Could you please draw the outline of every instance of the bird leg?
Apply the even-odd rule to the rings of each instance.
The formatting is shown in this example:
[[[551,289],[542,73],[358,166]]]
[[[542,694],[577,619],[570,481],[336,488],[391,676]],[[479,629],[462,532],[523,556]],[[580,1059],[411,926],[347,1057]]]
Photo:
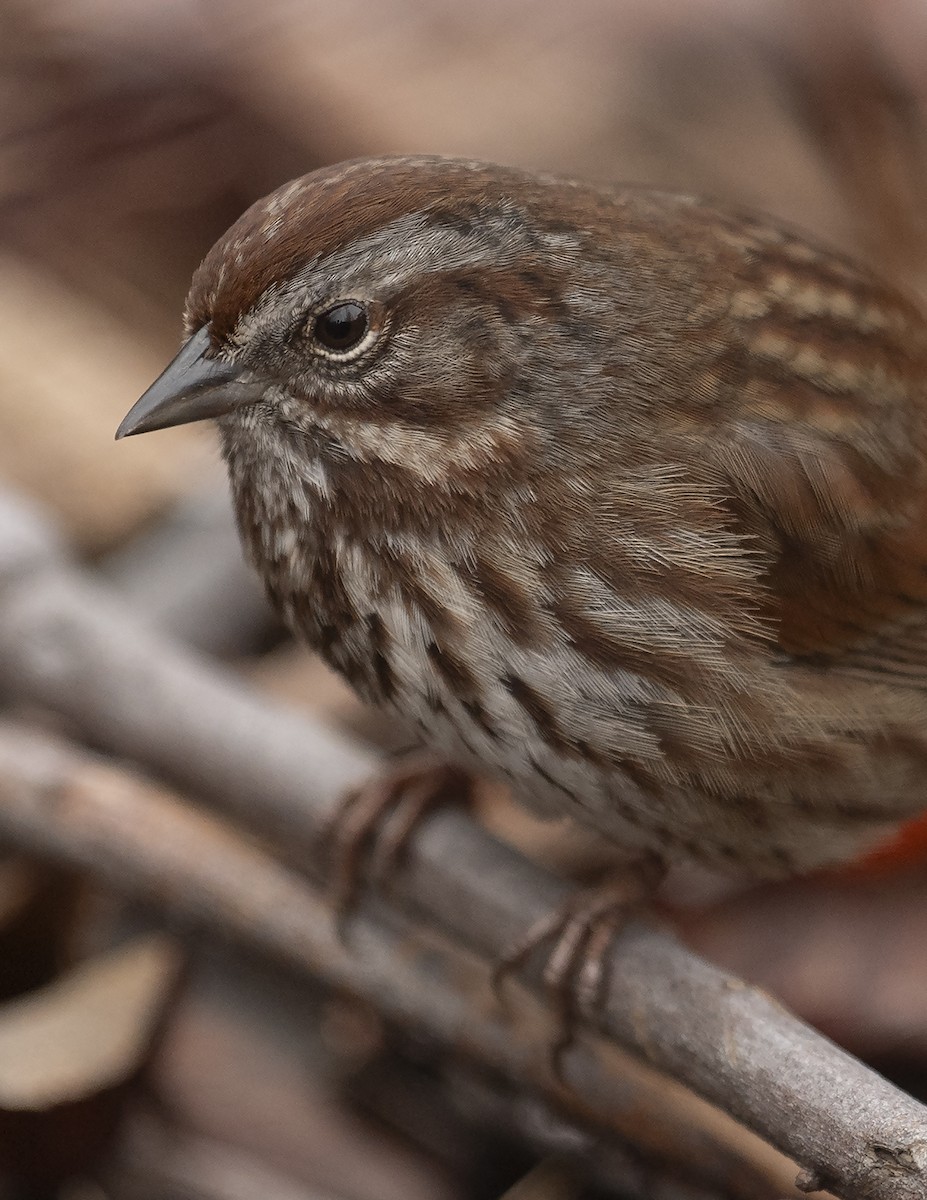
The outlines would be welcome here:
[[[665,875],[665,865],[653,854],[633,862],[619,875],[611,873],[597,884],[583,888],[569,897],[566,902],[537,921],[524,936],[494,967],[492,982],[498,995],[505,980],[542,946],[549,946],[544,962],[542,980],[553,1004],[556,1020],[556,1033],[550,1048],[550,1066],[555,1077],[561,1082],[563,1057],[575,1039],[577,1022],[583,1018],[597,1015],[604,1002],[608,953],[615,938],[651,898]]]
[[[612,870],[600,883],[577,890],[565,903],[537,921],[493,968],[492,985],[500,995],[504,981],[542,947],[548,945],[542,977],[556,1013],[556,1033],[550,1049],[550,1066],[555,1077],[562,1081],[562,1059],[575,1039],[577,1020],[597,1014],[604,999],[608,953],[615,937],[652,896],[666,872],[663,863],[654,854],[630,863],[619,875]],[[328,892],[340,926],[351,910],[365,881],[381,886],[394,870],[409,841],[426,815],[440,804],[470,804],[473,781],[466,772],[420,753],[408,756],[344,798],[329,828],[332,866]]]
[[[339,806],[328,832],[332,866],[329,884],[329,896],[340,924],[350,911],[365,880],[380,886],[394,870],[411,837],[425,816],[440,804],[469,804],[472,797],[472,780],[464,771],[421,754],[413,754],[401,760],[360,788],[348,794]]]

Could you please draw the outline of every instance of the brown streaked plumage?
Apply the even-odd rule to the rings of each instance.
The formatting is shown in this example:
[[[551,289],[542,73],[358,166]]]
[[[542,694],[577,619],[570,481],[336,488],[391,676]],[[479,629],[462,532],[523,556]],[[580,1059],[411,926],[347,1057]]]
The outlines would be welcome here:
[[[626,846],[781,874],[852,856],[927,806],[927,324],[915,305],[860,267],[764,220],[687,198],[632,188],[597,188],[483,164],[428,158],[354,161],[311,174],[256,203],[214,246],[195,275],[187,307],[188,348],[124,423],[123,433],[217,416],[243,540],[280,611],[364,696],[415,722],[438,751],[508,777],[528,804],[573,818]]]

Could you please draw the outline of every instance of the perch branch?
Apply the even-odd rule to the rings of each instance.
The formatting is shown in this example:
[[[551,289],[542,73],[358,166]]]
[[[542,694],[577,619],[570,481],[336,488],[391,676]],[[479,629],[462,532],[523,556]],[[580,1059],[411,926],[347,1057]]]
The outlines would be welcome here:
[[[651,1158],[742,1200],[782,1196],[796,1168],[701,1099],[599,1039],[587,1038],[575,1056],[569,1092],[546,1071],[544,1011],[520,989],[502,1010],[489,992],[487,967],[434,936],[420,938],[399,915],[386,923],[371,898],[354,923],[349,943],[338,938],[329,908],[306,880],[212,814],[198,810],[169,793],[46,734],[0,720],[0,835],[18,846],[72,868],[80,868],[123,891],[156,904],[168,915],[210,930],[365,998],[385,1015],[479,1061],[516,1082],[552,1095],[558,1107],[613,1130]]]

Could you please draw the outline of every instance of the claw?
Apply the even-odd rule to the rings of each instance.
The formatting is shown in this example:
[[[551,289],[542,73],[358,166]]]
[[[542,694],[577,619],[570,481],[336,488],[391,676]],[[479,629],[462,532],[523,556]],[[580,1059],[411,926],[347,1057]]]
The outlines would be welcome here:
[[[468,803],[472,790],[471,779],[460,769],[419,756],[413,756],[346,797],[338,809],[329,831],[329,838],[332,867],[329,883],[329,897],[341,931],[345,919],[355,904],[362,885],[367,880],[382,884],[395,869],[411,837],[427,813],[440,804]]]
[[[557,1081],[563,1083],[563,1059],[575,1040],[577,1021],[596,1016],[604,1000],[608,954],[614,940],[630,919],[654,893],[665,870],[653,857],[633,865],[624,875],[610,877],[600,884],[575,893],[564,904],[535,923],[516,946],[495,965],[492,975],[492,986],[500,998],[503,983],[513,971],[523,966],[533,952],[549,941],[553,943],[545,959],[542,979],[556,1012],[556,1031],[548,1054],[551,1071]]]

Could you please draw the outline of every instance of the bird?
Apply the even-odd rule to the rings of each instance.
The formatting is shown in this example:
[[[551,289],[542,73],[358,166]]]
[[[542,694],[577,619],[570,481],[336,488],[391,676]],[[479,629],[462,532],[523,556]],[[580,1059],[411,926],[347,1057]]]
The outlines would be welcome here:
[[[856,858],[927,808],[927,323],[917,303],[865,267],[770,218],[685,194],[559,178],[484,162],[429,156],[381,156],[323,167],[257,200],[211,248],[191,280],[181,352],[125,417],[117,438],[210,418],[217,424],[242,542],[283,620],[346,678],[364,700],[397,713],[440,759],[507,780],[517,798],[544,817],[563,818],[634,855],[774,878]]]

